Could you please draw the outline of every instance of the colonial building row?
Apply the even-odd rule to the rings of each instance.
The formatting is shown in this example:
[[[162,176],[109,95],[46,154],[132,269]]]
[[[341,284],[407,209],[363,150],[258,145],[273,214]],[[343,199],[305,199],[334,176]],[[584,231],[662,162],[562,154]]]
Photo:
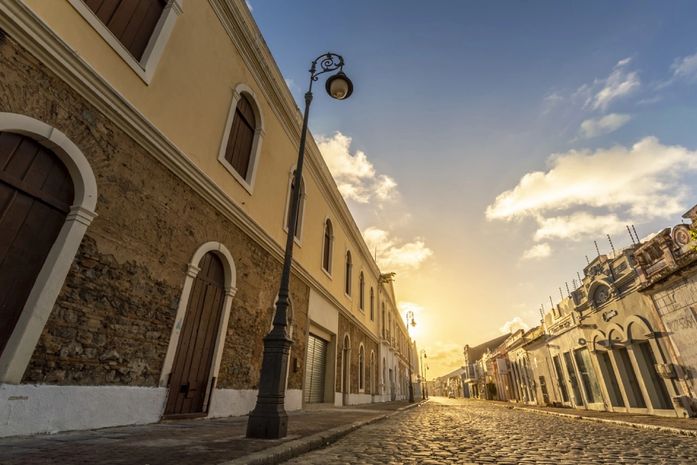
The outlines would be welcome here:
[[[295,246],[288,325],[293,340],[286,383],[286,409],[295,411],[310,403],[344,405],[406,398],[409,384],[409,341],[407,329],[397,307],[391,273],[383,273],[375,263],[314,141],[309,138],[302,185],[292,185],[302,117],[249,11],[243,0],[116,0],[20,0],[0,3],[0,436],[155,422],[164,417],[214,417],[247,414],[255,404],[264,337],[271,327],[286,234],[294,234]],[[294,188],[300,189],[301,205],[298,224],[290,228],[287,205]]]
[[[451,385],[461,384],[463,396],[589,409],[684,417],[697,416],[697,275],[697,206],[682,216],[691,222],[664,229],[645,243],[637,240],[633,245],[611,255],[600,255],[586,265],[580,283],[544,317],[540,326],[527,331],[520,330],[506,337],[500,345],[496,343],[475,360],[468,358],[468,346],[465,351],[465,364],[459,379],[450,381]]]

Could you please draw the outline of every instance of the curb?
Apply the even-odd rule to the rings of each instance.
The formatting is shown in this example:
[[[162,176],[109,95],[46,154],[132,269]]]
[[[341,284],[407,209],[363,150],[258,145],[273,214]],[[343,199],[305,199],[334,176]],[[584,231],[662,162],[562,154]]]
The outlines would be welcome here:
[[[526,407],[519,407],[514,405],[510,406],[502,406],[503,407],[548,415],[563,417],[600,423],[606,423],[629,427],[637,429],[642,429],[658,431],[685,436],[697,437],[697,430],[691,430],[674,427],[655,425],[603,418],[586,416],[577,414],[570,414],[558,412],[552,412]]]
[[[388,418],[398,414],[404,411],[421,405],[428,401],[421,401],[400,408],[392,412],[372,418],[367,420],[359,421],[346,425],[339,426],[325,431],[291,441],[229,461],[220,463],[217,465],[255,465],[276,464],[296,457],[311,451],[328,445],[336,441],[346,435],[362,427]]]

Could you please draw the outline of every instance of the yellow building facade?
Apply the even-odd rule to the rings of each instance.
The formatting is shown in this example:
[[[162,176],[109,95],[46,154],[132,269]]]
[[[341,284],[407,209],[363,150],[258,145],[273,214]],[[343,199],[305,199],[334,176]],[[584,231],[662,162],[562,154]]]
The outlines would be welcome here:
[[[110,3],[88,0],[25,0],[0,3],[0,61],[3,71],[0,93],[0,136],[43,152],[46,159],[64,166],[74,192],[33,274],[25,280],[27,296],[16,305],[16,324],[5,331],[0,356],[0,402],[12,407],[0,434],[10,435],[158,421],[163,416],[221,416],[246,414],[254,405],[264,334],[270,329],[288,223],[288,206],[302,123],[300,113],[244,1],[148,0]],[[407,334],[390,284],[389,291],[312,137],[307,145],[291,282],[290,334],[293,339],[285,405],[291,411],[313,402],[340,405],[404,398]],[[197,376],[192,373],[194,362],[182,362],[200,344]],[[33,191],[19,180],[10,189],[30,197]],[[20,149],[6,149],[6,156],[22,161]],[[126,3],[138,5],[138,12],[124,11]],[[144,18],[137,26],[125,17]],[[81,405],[71,411],[60,405]]]

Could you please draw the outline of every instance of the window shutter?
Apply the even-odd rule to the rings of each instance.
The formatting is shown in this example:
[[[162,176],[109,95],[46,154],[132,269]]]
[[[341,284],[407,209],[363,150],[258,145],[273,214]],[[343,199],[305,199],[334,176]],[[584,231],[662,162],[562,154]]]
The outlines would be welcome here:
[[[124,46],[136,59],[140,60],[146,48],[151,36],[167,2],[166,0],[85,0],[86,4]]]
[[[255,118],[251,103],[245,95],[241,95],[238,102],[228,140],[225,156],[226,159],[238,173],[242,178],[246,179],[248,174],[252,148],[256,126]]]

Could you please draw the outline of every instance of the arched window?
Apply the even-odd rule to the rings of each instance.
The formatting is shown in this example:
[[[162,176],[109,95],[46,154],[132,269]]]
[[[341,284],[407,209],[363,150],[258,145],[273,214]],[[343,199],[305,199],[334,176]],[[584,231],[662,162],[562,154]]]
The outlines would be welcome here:
[[[235,111],[225,153],[225,158],[232,167],[243,179],[247,180],[250,169],[250,163],[252,159],[252,153],[254,138],[257,126],[253,105],[247,95],[243,93],[240,96]]]
[[[362,391],[365,389],[365,353],[364,346],[361,344],[359,348],[359,390]]]
[[[385,313],[386,315],[384,302],[382,302],[382,333],[383,339],[387,339],[387,329],[385,315]]]
[[[365,285],[364,274],[362,271],[359,276],[359,307],[361,311],[364,311],[365,289]]]
[[[391,340],[392,328],[392,323],[391,314],[388,314],[388,330],[387,339],[390,340]]]
[[[331,273],[332,256],[333,242],[333,227],[331,222],[328,218],[325,223],[324,232],[323,255],[322,259],[322,263],[323,269],[329,273]]]
[[[300,188],[298,207],[295,226],[293,229],[291,226],[291,204],[294,188],[295,190],[295,171],[293,171],[288,197],[288,202],[286,212],[286,227],[288,232],[294,229],[294,234],[296,239],[300,239],[302,228],[302,223],[304,211],[305,187],[303,178],[301,179]]]
[[[352,263],[351,254],[348,250],[346,254],[345,273],[345,293],[350,296],[351,294],[351,283]]]
[[[374,290],[372,286],[370,289],[370,320],[373,321],[374,321]]]

